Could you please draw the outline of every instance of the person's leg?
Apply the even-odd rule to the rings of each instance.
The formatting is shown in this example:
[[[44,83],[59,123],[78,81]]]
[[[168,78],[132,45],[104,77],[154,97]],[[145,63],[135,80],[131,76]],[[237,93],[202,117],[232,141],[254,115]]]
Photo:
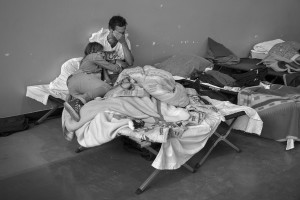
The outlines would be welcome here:
[[[67,101],[64,103],[64,107],[66,110],[74,120],[78,122],[80,119],[80,111],[81,109],[84,104],[80,99],[76,98],[74,99],[73,99],[69,101]]]
[[[86,103],[85,99],[82,97],[81,86],[85,81],[86,77],[85,78],[86,74],[81,73],[81,74],[72,75],[67,81],[67,85],[69,93],[69,94],[71,97],[80,99],[83,103]],[[70,100],[72,100],[71,98]]]
[[[87,102],[96,98],[97,97],[104,97],[105,94],[112,88],[111,86],[107,84],[109,86],[105,86],[102,84],[100,85],[99,86],[92,89],[88,92],[84,94],[84,98],[88,101]]]
[[[77,74],[71,77],[68,81],[68,87],[70,95],[71,95],[76,99],[74,99],[70,101],[65,101],[64,106],[69,113],[70,113],[71,117],[77,121],[81,120],[80,119],[80,110],[83,105],[88,102],[96,98],[97,97],[102,97],[112,88],[111,86],[100,79],[99,80],[99,76],[93,74],[89,74],[81,73],[82,74]]]
[[[85,100],[87,102],[88,102],[96,98],[97,97],[103,97],[112,87],[110,85],[98,78],[99,77],[92,74],[90,74],[82,80],[81,83],[80,87],[78,91]]]
[[[78,74],[71,78],[68,83],[69,92],[73,97],[78,98],[84,102],[82,103],[85,103],[96,98],[97,97],[103,97],[106,93],[108,91],[113,87],[100,79],[99,80],[99,76],[92,74],[87,74],[81,73],[83,74]]]
[[[67,85],[69,92],[69,94],[72,98],[67,99],[65,103],[64,102],[64,107],[66,110],[76,122],[80,120],[80,110],[82,106],[86,103],[86,99],[84,94],[81,94],[81,86],[86,79],[86,74],[75,74],[77,75],[72,75],[67,81]]]

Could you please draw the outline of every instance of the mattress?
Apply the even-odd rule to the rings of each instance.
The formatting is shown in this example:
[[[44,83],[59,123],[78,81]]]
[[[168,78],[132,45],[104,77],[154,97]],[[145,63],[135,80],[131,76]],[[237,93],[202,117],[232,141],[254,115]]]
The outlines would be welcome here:
[[[66,100],[68,93],[68,91],[62,90],[52,90],[49,88],[49,84],[45,84],[43,85],[39,85],[27,86],[26,96],[35,100],[42,103],[42,104],[47,105],[48,103],[49,98],[51,98],[51,96],[55,98],[60,99],[64,101]]]

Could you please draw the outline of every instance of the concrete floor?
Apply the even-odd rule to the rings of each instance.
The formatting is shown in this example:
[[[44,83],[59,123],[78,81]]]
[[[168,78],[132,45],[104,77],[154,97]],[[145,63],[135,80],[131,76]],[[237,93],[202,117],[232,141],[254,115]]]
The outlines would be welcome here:
[[[144,159],[138,155],[124,150],[120,138],[98,147],[87,150],[77,155],[74,151],[77,147],[76,141],[68,142],[62,137],[60,118],[46,120],[43,124],[25,131],[17,133],[7,137],[0,138],[0,200],[12,200],[16,199],[29,200],[60,200],[121,199],[161,199],[168,200],[185,199],[206,200],[210,199],[217,200],[269,200],[300,200],[300,147],[297,142],[294,150],[285,151],[285,144],[250,135],[238,133],[231,134],[230,140],[242,149],[241,153],[236,152],[225,144],[221,144],[217,146],[201,168],[193,174],[184,168],[172,171],[162,171],[145,192],[136,196],[135,191],[152,171],[151,162]],[[192,162],[201,156],[201,152],[193,158]]]

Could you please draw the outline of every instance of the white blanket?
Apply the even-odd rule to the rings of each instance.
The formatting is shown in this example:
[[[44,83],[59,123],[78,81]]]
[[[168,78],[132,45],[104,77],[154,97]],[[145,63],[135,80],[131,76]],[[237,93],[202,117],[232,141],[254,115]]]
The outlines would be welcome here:
[[[81,120],[78,122],[73,121],[67,112],[63,112],[62,121],[63,127],[70,132],[75,132],[78,141],[80,145],[87,147],[97,146],[110,141],[120,134],[163,143],[162,146],[152,166],[157,169],[177,169],[205,146],[208,139],[213,133],[223,119],[223,115],[231,114],[240,111],[246,111],[247,117],[240,117],[234,125],[237,129],[246,131],[250,133],[260,134],[262,127],[262,122],[254,109],[244,106],[238,106],[227,102],[223,102],[206,98],[211,102],[220,110],[216,112],[208,106],[204,105],[190,105],[196,107],[199,112],[204,112],[206,117],[199,125],[187,126],[181,137],[175,137],[169,136],[170,128],[164,125],[163,129],[156,127],[152,130],[143,132],[134,131],[128,128],[128,123],[132,118],[143,119],[149,125],[157,123],[157,119],[161,119],[157,107],[157,99],[146,97],[141,98],[137,97],[117,97],[119,98],[102,99],[94,100],[84,105],[80,112]],[[166,122],[184,122],[189,121],[190,115],[188,109],[178,108],[161,102],[161,113]]]

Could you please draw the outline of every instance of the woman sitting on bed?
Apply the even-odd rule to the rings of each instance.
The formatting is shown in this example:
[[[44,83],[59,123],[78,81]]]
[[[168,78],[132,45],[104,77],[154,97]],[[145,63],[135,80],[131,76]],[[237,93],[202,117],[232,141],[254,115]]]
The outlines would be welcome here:
[[[108,75],[107,70],[118,73],[122,71],[121,65],[117,60],[115,64],[108,62],[104,59],[105,57],[103,50],[103,46],[96,42],[90,42],[86,47],[84,52],[84,56],[80,63],[79,69],[69,76],[67,80],[67,85],[71,98],[64,103],[64,107],[69,113],[74,120],[79,121],[80,119],[79,111],[84,104],[98,97],[102,97],[112,88],[110,79]]]

